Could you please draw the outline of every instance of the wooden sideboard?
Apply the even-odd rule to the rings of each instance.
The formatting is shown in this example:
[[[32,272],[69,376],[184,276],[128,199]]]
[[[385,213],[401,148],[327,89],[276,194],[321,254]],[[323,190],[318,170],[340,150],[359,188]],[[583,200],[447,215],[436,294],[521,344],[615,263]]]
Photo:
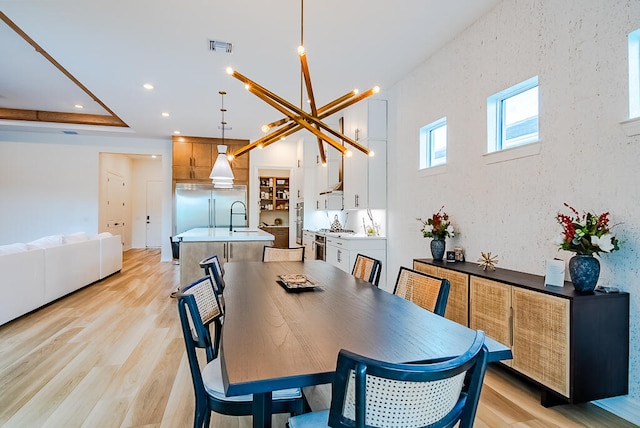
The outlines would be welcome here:
[[[629,339],[629,293],[577,293],[570,282],[566,282],[564,287],[544,286],[544,277],[505,269],[483,271],[476,263],[436,261],[429,259],[413,259],[414,269],[451,280],[451,289],[445,317],[475,329],[482,329],[490,337],[510,347],[514,358],[502,363],[541,386],[541,403],[546,406],[564,403],[579,403],[628,393]]]

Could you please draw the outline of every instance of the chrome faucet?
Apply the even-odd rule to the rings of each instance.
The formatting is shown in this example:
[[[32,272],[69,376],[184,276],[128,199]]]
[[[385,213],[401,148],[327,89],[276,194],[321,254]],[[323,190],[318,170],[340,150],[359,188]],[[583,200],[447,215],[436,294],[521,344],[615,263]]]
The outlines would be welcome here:
[[[247,215],[247,211],[246,206],[244,202],[238,200],[233,202],[230,209],[230,222],[229,231],[233,231],[233,215],[244,215],[245,223],[246,225]],[[240,203],[244,208],[244,213],[234,213],[233,208],[234,210],[234,206],[236,203]]]

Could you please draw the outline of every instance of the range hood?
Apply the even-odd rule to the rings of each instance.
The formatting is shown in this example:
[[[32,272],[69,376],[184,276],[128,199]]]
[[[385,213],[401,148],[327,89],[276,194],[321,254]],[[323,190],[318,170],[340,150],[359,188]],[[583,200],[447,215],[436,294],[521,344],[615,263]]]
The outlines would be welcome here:
[[[343,190],[343,185],[342,181],[340,181],[335,184],[327,189],[319,193],[320,195],[336,193],[340,192],[340,194]]]

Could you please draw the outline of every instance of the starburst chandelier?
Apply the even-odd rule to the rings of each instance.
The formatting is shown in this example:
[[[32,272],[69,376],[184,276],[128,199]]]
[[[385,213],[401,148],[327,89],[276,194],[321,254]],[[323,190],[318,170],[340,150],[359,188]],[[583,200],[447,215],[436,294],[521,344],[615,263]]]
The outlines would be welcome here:
[[[226,69],[227,73],[244,83],[247,90],[284,115],[282,119],[263,126],[262,130],[268,134],[235,151],[230,157],[237,157],[257,147],[262,148],[282,139],[300,130],[305,129],[317,137],[319,151],[322,163],[326,165],[326,156],[322,142],[325,142],[345,155],[349,156],[352,152],[337,140],[341,140],[371,157],[374,153],[342,133],[331,128],[322,120],[380,91],[378,86],[361,93],[356,89],[318,108],[316,104],[304,45],[304,0],[301,0],[301,44],[298,49],[301,65],[301,73],[306,89],[310,108],[310,112],[306,112],[301,108],[289,102],[230,67]]]

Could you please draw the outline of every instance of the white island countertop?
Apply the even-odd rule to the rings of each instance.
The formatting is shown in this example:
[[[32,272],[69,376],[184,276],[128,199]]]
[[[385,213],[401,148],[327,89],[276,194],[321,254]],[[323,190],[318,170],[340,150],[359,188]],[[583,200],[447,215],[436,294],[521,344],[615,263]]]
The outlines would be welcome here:
[[[188,230],[175,236],[174,240],[181,240],[185,242],[230,241],[272,241],[276,238],[271,234],[259,229],[252,229],[239,227],[230,232],[228,228],[196,228]]]

